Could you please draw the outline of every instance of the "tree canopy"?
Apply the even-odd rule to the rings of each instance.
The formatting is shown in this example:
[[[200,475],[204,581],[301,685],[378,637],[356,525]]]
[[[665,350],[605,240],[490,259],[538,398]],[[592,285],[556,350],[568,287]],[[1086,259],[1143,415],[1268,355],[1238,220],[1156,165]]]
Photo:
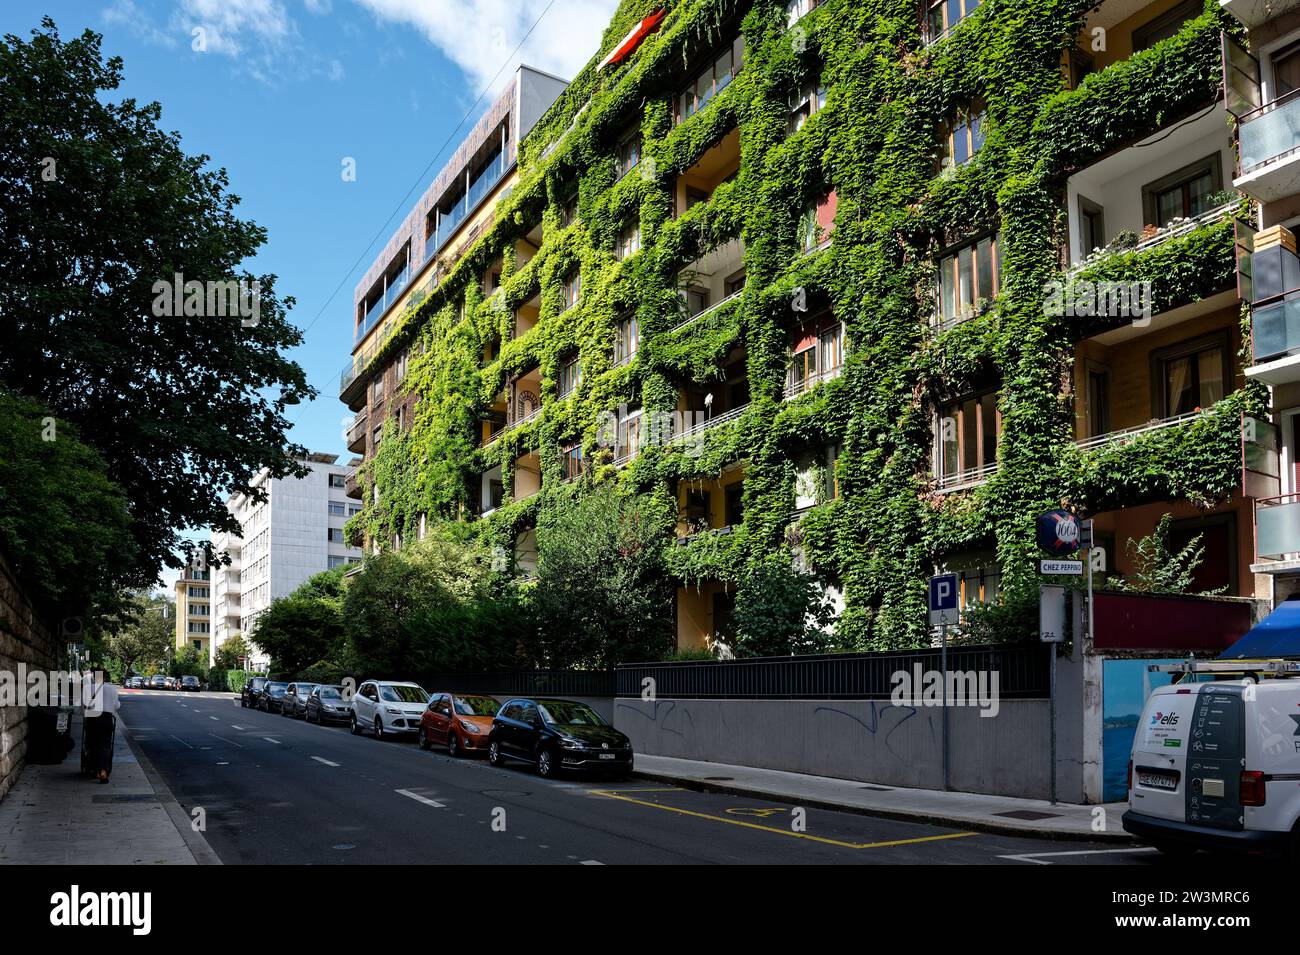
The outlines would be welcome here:
[[[250,491],[250,480],[265,466],[276,476],[301,472],[288,445],[286,407],[314,395],[300,367],[283,356],[302,336],[286,319],[294,300],[277,295],[274,274],[253,275],[242,268],[267,240],[265,228],[238,217],[225,170],[208,168],[209,156],[185,154],[178,134],[160,128],[161,106],[113,96],[123,80],[123,60],[102,57],[100,36],[89,30],[67,41],[47,17],[27,41],[11,34],[0,40],[0,335],[0,382],[79,428],[82,440],[100,452],[108,475],[125,493],[134,545],[114,558],[130,564],[141,587],[170,564],[186,529],[239,530],[223,502],[228,493]],[[257,282],[256,308],[233,315],[209,301],[178,316],[159,306],[156,284],[174,285],[176,277],[201,283]]]

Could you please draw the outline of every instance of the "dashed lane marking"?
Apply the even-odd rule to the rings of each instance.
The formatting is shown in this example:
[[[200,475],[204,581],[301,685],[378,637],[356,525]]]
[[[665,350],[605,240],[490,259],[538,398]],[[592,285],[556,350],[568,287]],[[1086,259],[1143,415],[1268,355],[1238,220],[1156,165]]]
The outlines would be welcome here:
[[[313,755],[311,759],[331,767],[340,767],[339,763],[323,758],[323,757]]]
[[[280,745],[280,740],[270,737],[263,737],[262,739],[273,744]]]
[[[395,792],[421,803],[437,808],[446,808],[444,804],[419,794],[403,789],[396,789]]]
[[[1099,854],[1146,853],[1159,851],[1153,847],[1139,847],[1138,846],[1119,849],[1097,849],[1011,855],[1002,855],[997,858],[1041,865],[1049,865],[1054,864],[1046,859],[1059,857],[1075,857]]]

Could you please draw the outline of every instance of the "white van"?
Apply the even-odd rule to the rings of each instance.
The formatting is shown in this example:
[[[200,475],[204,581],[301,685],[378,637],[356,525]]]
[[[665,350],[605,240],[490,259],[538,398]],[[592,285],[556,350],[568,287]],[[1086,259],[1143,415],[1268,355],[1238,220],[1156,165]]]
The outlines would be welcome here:
[[[1122,818],[1123,828],[1164,852],[1186,852],[1201,848],[1232,848],[1253,851],[1280,850],[1300,855],[1300,664],[1283,661],[1236,662],[1214,661],[1151,668],[1182,673],[1181,682],[1155,689],[1147,700],[1134,740],[1128,772],[1129,810]],[[1191,682],[1207,676],[1212,682]]]

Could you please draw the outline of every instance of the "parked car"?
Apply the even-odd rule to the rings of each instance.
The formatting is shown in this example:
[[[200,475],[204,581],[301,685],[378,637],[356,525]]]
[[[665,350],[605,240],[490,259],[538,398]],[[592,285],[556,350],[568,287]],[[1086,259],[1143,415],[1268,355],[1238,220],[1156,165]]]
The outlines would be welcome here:
[[[153,689],[168,689],[168,678],[162,674],[154,674],[149,681],[149,687]]]
[[[434,744],[447,746],[449,755],[454,757],[467,753],[485,751],[493,720],[500,707],[499,701],[490,696],[440,692],[432,694],[417,731],[417,741],[422,749],[427,749]]]
[[[429,699],[428,693],[415,683],[391,681],[365,681],[358,689],[352,700],[351,731],[357,735],[368,728],[377,739],[382,739],[386,733],[411,733],[417,731]]]
[[[319,685],[315,683],[295,682],[289,685],[282,702],[281,711],[282,715],[297,718],[306,716],[306,702],[311,692]]]
[[[249,679],[241,690],[241,706],[246,708],[250,707],[259,708],[260,699],[268,679],[262,676],[256,676]]]
[[[282,712],[282,708],[288,687],[288,683],[277,681],[267,681],[259,700],[259,708],[266,712]]]
[[[1137,726],[1128,771],[1129,809],[1122,817],[1122,828],[1167,854],[1185,854],[1204,848],[1258,852],[1276,850],[1300,860],[1300,720],[1300,677],[1230,679],[1226,672],[1215,682],[1177,683],[1153,689]]]
[[[180,690],[181,686],[179,678],[175,677],[167,677],[168,683],[167,688],[171,690]]]
[[[314,721],[320,724],[331,722],[351,722],[352,714],[352,703],[346,699],[342,686],[318,685],[311,691],[306,701],[304,718],[308,722]]]
[[[513,699],[503,705],[493,721],[488,743],[488,760],[494,767],[509,758],[533,764],[542,777],[551,778],[561,770],[588,770],[623,776],[632,769],[633,753],[629,738],[613,727],[590,706],[581,702],[558,699]]]
[[[189,675],[181,677],[181,683],[180,688],[185,691],[202,692],[202,686],[201,682],[197,676]]]
[[[143,689],[145,686],[145,679],[141,676],[131,676],[127,682],[127,688],[132,689]]]

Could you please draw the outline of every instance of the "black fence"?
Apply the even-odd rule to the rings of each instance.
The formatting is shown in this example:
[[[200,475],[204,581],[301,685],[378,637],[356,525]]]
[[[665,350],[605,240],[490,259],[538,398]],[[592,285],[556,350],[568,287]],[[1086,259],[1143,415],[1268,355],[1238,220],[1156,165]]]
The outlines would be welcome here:
[[[517,670],[462,673],[444,673],[422,674],[415,681],[431,692],[443,691],[492,694],[498,696],[568,696],[613,697],[615,693],[615,672],[611,670]]]
[[[913,676],[918,665],[922,672],[940,670],[940,649],[924,649],[894,652],[816,655],[618,665],[616,671],[617,697],[642,697],[646,678],[654,680],[653,691],[656,699],[690,698],[765,699],[889,699],[894,689],[894,675],[901,671]],[[1047,699],[1050,687],[1050,645],[1031,644],[949,648],[948,671],[998,672],[998,694],[1001,699]],[[919,696],[923,687],[916,686],[914,692]]]

